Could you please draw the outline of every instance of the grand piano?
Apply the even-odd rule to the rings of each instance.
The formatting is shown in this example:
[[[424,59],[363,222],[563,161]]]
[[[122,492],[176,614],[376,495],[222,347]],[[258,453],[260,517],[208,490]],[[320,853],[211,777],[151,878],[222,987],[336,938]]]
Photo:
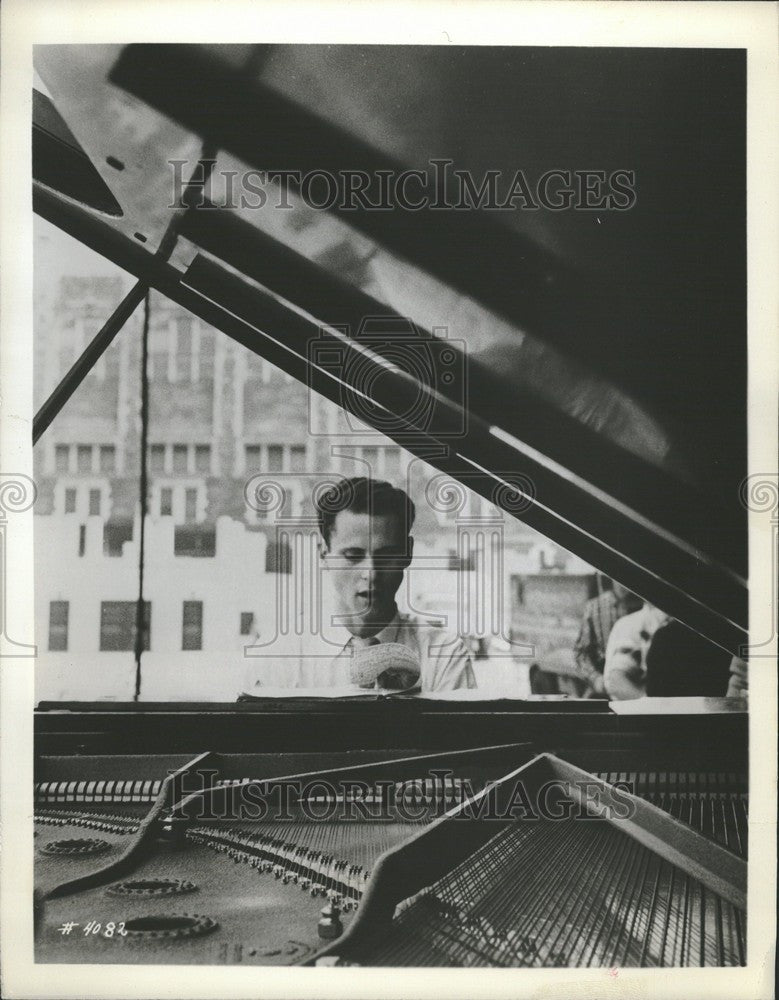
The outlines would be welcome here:
[[[748,641],[746,462],[745,57],[739,50],[614,50],[450,47],[129,45],[37,48],[36,68],[44,87],[35,97],[33,206],[40,217],[131,274],[136,284],[35,416],[37,442],[148,292],[157,291],[208,324],[627,587],[729,654],[744,656]],[[478,690],[446,696],[260,697],[246,703],[40,702],[35,714],[37,959],[44,962],[492,966],[745,965],[748,716],[744,699],[648,699],[624,704],[573,698],[485,698]],[[571,165],[558,184],[587,203],[572,211],[533,210],[526,195],[500,212],[472,189],[462,210],[440,211],[442,175],[430,173],[433,160],[479,178],[494,169],[502,201],[521,167],[526,179]],[[329,203],[306,177],[360,172],[368,177],[367,200],[379,197],[376,178],[410,171],[429,197],[418,210]],[[280,211],[229,198],[225,178],[282,170],[298,224],[280,223]],[[382,280],[367,288],[359,267],[309,252],[311,212],[356,239]],[[604,210],[571,171],[634,176],[636,198],[629,208]],[[424,376],[398,359],[398,343],[413,354],[467,364],[468,382]],[[56,931],[66,918],[101,925],[76,943]],[[547,813],[531,817],[516,805],[552,787]],[[290,813],[257,813],[279,788],[290,789]],[[171,202],[170,159],[184,164]],[[364,320],[379,316],[383,324],[373,336]]]

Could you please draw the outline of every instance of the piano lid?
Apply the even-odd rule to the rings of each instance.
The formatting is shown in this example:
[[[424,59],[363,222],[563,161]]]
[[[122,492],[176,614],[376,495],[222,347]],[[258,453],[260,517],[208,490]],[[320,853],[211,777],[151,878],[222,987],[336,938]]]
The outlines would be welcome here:
[[[398,411],[398,372],[439,404],[440,423],[420,427],[400,412],[397,439],[413,451],[413,436],[441,444],[449,456],[440,463],[482,493],[518,473],[529,486],[524,520],[733,652],[747,639],[747,531],[738,489],[746,474],[745,58],[738,50],[384,46],[89,46],[76,60],[71,46],[38,47],[35,62],[61,113],[124,209],[124,217],[101,225],[40,190],[35,208],[74,232],[87,219],[81,238],[144,234],[144,248],[109,241],[124,263],[157,250],[166,226],[177,213],[181,239],[171,261],[189,309],[206,303],[210,321],[228,331],[279,364],[286,350],[322,379],[305,348],[324,323],[336,328],[334,343],[365,353],[364,317],[383,317],[366,345],[372,372],[395,366],[384,386],[371,382],[385,411]],[[209,207],[174,208],[173,159],[186,179],[195,167],[202,144],[214,162]],[[367,175],[365,200],[328,202],[327,181],[317,171],[336,177]],[[264,205],[242,184],[266,180],[257,171],[287,171],[285,199],[268,183]],[[398,343],[407,357],[435,348],[432,381],[398,359]],[[438,368],[443,339],[467,379],[445,383]],[[340,388],[360,389],[346,370],[339,372]],[[392,209],[371,209],[385,191]],[[395,318],[412,320],[399,337]]]

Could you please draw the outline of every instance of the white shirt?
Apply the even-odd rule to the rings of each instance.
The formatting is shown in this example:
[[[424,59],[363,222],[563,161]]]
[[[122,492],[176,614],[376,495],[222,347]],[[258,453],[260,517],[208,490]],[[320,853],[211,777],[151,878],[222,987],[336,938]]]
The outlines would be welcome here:
[[[351,636],[342,625],[334,637],[332,628],[327,635],[306,634],[281,636],[259,650],[260,656],[248,655],[244,693],[262,695],[262,688],[353,688],[350,673],[350,663],[354,648]],[[410,649],[419,659],[421,692],[477,687],[470,655],[461,638],[439,626],[411,615],[397,612],[392,621],[375,636],[379,643],[398,643]]]
[[[645,604],[640,610],[617,619],[610,632],[606,647],[604,671],[604,685],[609,696],[615,700],[625,700],[643,697],[646,692],[646,656],[654,631],[668,620],[668,615],[651,605]]]

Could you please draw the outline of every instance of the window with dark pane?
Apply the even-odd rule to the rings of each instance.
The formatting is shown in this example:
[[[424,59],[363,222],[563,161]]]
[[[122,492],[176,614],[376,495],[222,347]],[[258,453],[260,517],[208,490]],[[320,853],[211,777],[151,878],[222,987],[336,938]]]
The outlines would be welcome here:
[[[396,480],[400,474],[400,448],[389,446],[385,448],[384,455],[385,478],[392,481]]]
[[[197,505],[198,493],[196,488],[187,488],[185,491],[185,522],[189,525],[197,521]]]
[[[80,473],[88,473],[92,472],[92,452],[93,450],[91,445],[79,445],[77,449],[77,471]]]
[[[306,471],[307,457],[307,450],[305,445],[296,445],[291,447],[290,454],[290,467],[292,472],[302,472]]]
[[[150,447],[150,471],[154,473],[164,473],[165,469],[165,445],[155,444]]]
[[[291,573],[291,551],[289,543],[285,538],[274,540],[269,540],[266,550],[265,571],[271,573],[287,574]]]
[[[192,331],[193,327],[192,317],[185,314],[177,317],[176,324],[176,353],[175,357],[177,380],[182,382],[191,381],[192,373],[193,347]]]
[[[48,649],[52,651],[67,651],[68,645],[69,601],[50,601]]]
[[[451,571],[471,571],[474,567],[473,553],[469,551],[463,556],[455,549],[448,549],[448,569]]]
[[[254,612],[241,612],[240,617],[240,634],[243,636],[251,635],[254,624]]]
[[[216,556],[216,531],[214,525],[190,525],[176,525],[174,535],[174,555],[182,557],[211,558]]]
[[[100,651],[134,651],[137,632],[137,601],[102,601],[101,606],[100,631]],[[143,608],[143,625],[142,648],[147,652],[150,648],[150,635],[151,603],[145,600]]]
[[[202,650],[203,601],[188,600],[183,602],[182,627],[182,650]]]
[[[89,494],[89,514],[92,516],[99,516],[101,512],[101,489],[90,489]]]
[[[188,470],[188,445],[178,444],[173,446],[173,472],[177,474],[186,474]]]
[[[283,446],[279,445],[269,445],[267,449],[267,472],[279,472],[283,471]]]
[[[67,445],[57,445],[55,448],[55,467],[57,473],[67,473],[69,470],[69,465],[70,447]]]
[[[163,487],[160,492],[160,516],[172,516],[173,512],[173,490],[169,487]]]
[[[76,509],[77,493],[76,488],[67,488],[65,491],[65,513],[75,513]]]
[[[245,465],[247,473],[253,473],[261,470],[261,446],[257,445],[245,445]]]
[[[197,472],[209,474],[211,470],[211,445],[197,445],[195,449],[195,467]]]
[[[116,470],[116,450],[114,445],[105,445],[100,447],[100,472],[104,474],[113,474]]]
[[[133,521],[128,517],[118,518],[109,519],[105,524],[103,530],[103,554],[110,557],[121,557],[123,553],[123,546],[125,542],[133,540]]]

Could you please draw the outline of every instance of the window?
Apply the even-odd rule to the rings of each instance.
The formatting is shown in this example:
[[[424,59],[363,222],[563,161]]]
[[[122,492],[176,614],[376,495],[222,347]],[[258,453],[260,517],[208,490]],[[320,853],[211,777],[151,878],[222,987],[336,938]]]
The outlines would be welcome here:
[[[448,554],[448,569],[451,571],[472,571],[474,567],[473,553],[469,551],[465,557],[461,558],[456,549],[449,549]]]
[[[183,601],[182,630],[182,650],[202,650],[202,633],[203,601]]]
[[[274,541],[269,541],[266,549],[265,572],[270,573],[288,574],[291,573],[291,553],[289,544],[284,540],[278,542]]]
[[[183,315],[176,318],[177,333],[176,338],[176,350],[175,359],[177,380],[186,382],[191,380],[193,351],[192,322],[192,316]]]
[[[376,447],[362,447],[362,457],[364,461],[368,463],[368,470],[365,471],[365,474],[377,479],[382,477],[379,468],[379,449]]]
[[[284,448],[280,445],[269,445],[267,449],[267,472],[279,472],[283,471],[283,456]]]
[[[186,474],[188,470],[188,446],[179,444],[173,446],[173,472],[179,474]]]
[[[89,489],[89,513],[91,516],[100,515],[101,511],[101,489]]]
[[[79,542],[78,551],[79,557],[83,557],[85,555],[86,541],[86,525],[83,524],[79,526]]]
[[[163,487],[160,492],[160,516],[172,516],[173,512],[173,490],[169,487]]]
[[[69,461],[70,449],[68,445],[57,445],[55,448],[55,467],[57,473],[67,473],[69,470]]]
[[[88,473],[92,471],[92,445],[79,445],[77,449],[77,471],[80,473]]]
[[[105,445],[100,447],[100,472],[104,474],[113,474],[116,469],[116,448],[112,445]]]
[[[165,470],[165,445],[152,445],[150,449],[150,471],[154,473],[163,473]]]
[[[197,445],[195,449],[195,467],[197,472],[210,473],[211,469],[211,449],[210,445]]]
[[[65,491],[65,503],[64,507],[65,513],[75,513],[76,509],[77,493],[76,488],[67,488]]]
[[[189,524],[196,522],[197,518],[197,506],[198,492],[196,488],[187,488],[185,491],[185,522]]]
[[[254,624],[254,612],[241,612],[240,617],[240,634],[243,636],[251,635]]]
[[[249,474],[261,471],[268,473],[277,473],[287,471],[303,473],[309,469],[309,455],[306,444],[288,446],[277,444],[264,445],[260,444],[249,444],[244,446],[245,470]]]
[[[385,478],[392,481],[397,479],[400,474],[400,449],[397,447],[385,447],[384,454],[384,474]]]
[[[245,465],[247,473],[259,471],[261,467],[261,447],[258,445],[247,445],[245,448]]]
[[[49,619],[49,642],[48,647],[50,651],[68,651],[68,635],[69,601],[51,601]]]
[[[290,467],[292,472],[304,472],[306,468],[307,451],[305,446],[292,446],[290,452]]]
[[[215,527],[202,525],[176,525],[174,539],[174,554],[178,556],[197,557],[214,557],[216,553],[216,534]]]
[[[100,632],[100,651],[133,651],[135,647],[137,611],[137,601],[103,601],[101,605]],[[150,650],[150,630],[151,604],[145,600],[143,610],[143,650]]]
[[[123,546],[125,542],[133,540],[133,521],[128,518],[116,518],[105,523],[103,530],[103,553],[109,557],[121,557],[123,553]]]

